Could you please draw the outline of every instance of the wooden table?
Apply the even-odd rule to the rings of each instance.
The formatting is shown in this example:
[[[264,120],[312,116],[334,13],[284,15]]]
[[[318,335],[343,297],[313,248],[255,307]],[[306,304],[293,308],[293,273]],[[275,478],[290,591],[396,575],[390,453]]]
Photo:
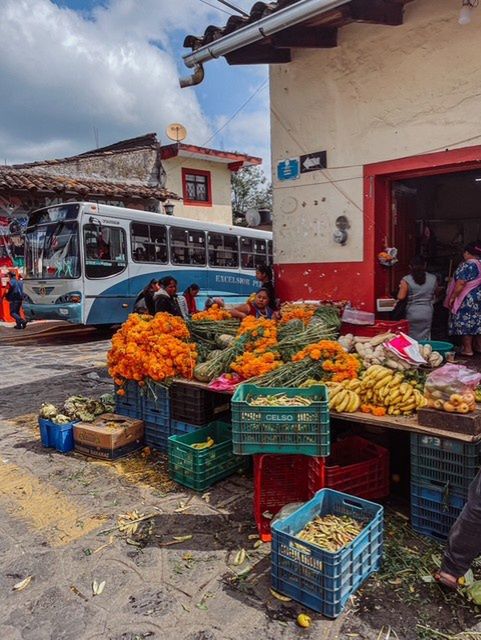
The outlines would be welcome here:
[[[371,414],[365,414],[360,411],[355,413],[331,413],[331,418],[352,422],[359,424],[379,427],[394,430],[406,431],[414,433],[430,435],[436,437],[453,439],[464,442],[478,442],[481,438],[481,434],[473,435],[451,431],[435,429],[436,428],[422,426],[418,424],[416,416],[405,417],[393,416],[374,416]],[[449,414],[447,414],[447,419],[449,418]]]
[[[373,426],[381,428],[429,435],[441,438],[447,438],[469,443],[478,442],[481,438],[481,434],[473,435],[452,431],[436,429],[437,428],[423,426],[418,424],[416,416],[405,417],[384,415],[386,416],[374,416],[371,414],[365,414],[359,411],[355,413],[331,413],[331,419],[336,419],[368,426]],[[174,382],[205,389],[207,391],[212,391],[206,383],[195,380],[189,380],[181,378],[176,378]],[[233,394],[230,392],[226,391],[219,393]],[[446,414],[446,419],[449,419],[449,414]]]

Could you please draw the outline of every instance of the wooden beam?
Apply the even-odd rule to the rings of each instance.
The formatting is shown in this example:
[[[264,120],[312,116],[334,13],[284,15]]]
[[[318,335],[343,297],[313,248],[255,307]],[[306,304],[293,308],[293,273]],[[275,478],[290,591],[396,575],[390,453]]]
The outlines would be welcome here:
[[[279,64],[291,62],[291,53],[289,48],[281,48],[277,49],[271,46],[265,45],[252,44],[229,53],[224,56],[230,65],[257,64]]]
[[[399,3],[386,2],[386,0],[351,0],[349,6],[348,4],[350,16],[353,21],[396,26],[403,24],[403,4]]]
[[[271,41],[275,47],[298,48],[329,48],[337,46],[337,29],[328,29],[306,28],[296,26],[284,30],[272,36]]]

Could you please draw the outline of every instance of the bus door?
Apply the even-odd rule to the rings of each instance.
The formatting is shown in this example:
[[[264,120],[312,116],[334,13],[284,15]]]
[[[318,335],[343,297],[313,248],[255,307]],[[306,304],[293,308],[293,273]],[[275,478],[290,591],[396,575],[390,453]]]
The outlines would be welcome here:
[[[99,220],[90,218],[82,227],[82,239],[85,280],[85,323],[97,325],[104,324],[115,324],[123,322],[133,307],[129,289],[129,269],[127,253],[127,223],[122,220],[113,220],[105,224]]]

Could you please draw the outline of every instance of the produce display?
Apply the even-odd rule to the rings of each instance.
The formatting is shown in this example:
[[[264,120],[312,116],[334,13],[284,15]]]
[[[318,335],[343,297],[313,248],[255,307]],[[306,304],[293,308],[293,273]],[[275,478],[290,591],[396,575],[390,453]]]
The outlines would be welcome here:
[[[39,412],[39,418],[47,419],[54,423],[59,425],[66,424],[74,420],[80,420],[84,422],[93,422],[96,417],[104,413],[112,413],[115,409],[115,400],[113,394],[103,394],[98,400],[91,398],[80,396],[72,396],[67,399],[61,409],[50,403],[43,403]]]
[[[281,323],[287,323],[293,320],[301,320],[304,324],[308,324],[312,318],[319,305],[304,303],[286,303],[281,306]]]
[[[402,415],[407,416],[412,414],[417,409],[427,404],[422,392],[422,386],[413,377],[409,382],[404,374],[379,365],[373,365],[364,372],[361,379],[349,380],[339,384],[328,383],[330,394],[330,409],[337,412],[353,412],[359,409],[363,412],[379,416],[386,414],[396,416]]]
[[[361,359],[363,364],[366,368],[374,364],[383,365],[391,369],[396,370],[405,371],[411,368],[410,364],[387,349],[382,344],[396,337],[394,333],[387,332],[371,338],[363,337],[356,337],[351,334],[344,335],[339,338],[340,344],[349,352],[356,352]],[[441,365],[443,361],[442,355],[433,351],[431,345],[419,345],[419,350],[421,355],[428,363],[430,367],[437,367]]]
[[[247,402],[250,406],[275,407],[283,406],[288,407],[293,407],[308,406],[312,404],[312,401],[308,398],[300,396],[289,397],[285,394],[272,394],[274,395],[260,396],[255,398],[247,396]]]
[[[447,364],[429,375],[426,381],[424,392],[427,406],[434,409],[445,411],[449,413],[457,413],[466,414],[476,410],[476,389],[481,379],[481,375],[463,366],[451,364]]]
[[[107,357],[109,373],[117,385],[122,386],[125,380],[134,380],[142,384],[145,378],[149,378],[155,381],[162,381],[177,376],[181,376],[188,379],[192,378],[197,358],[197,349],[195,344],[190,341],[190,332],[185,322],[180,318],[161,312],[152,317],[147,315],[131,314],[127,320],[115,334],[112,339],[112,346]],[[120,388],[118,392],[122,396],[125,390]]]
[[[337,552],[351,542],[361,533],[363,526],[360,522],[349,516],[338,516],[330,514],[323,516],[318,516],[306,524],[296,537],[331,552]]]
[[[198,312],[192,315],[192,321],[194,322],[206,320],[211,320],[216,321],[228,319],[232,317],[230,312],[219,305],[218,303],[214,303],[208,310]]]

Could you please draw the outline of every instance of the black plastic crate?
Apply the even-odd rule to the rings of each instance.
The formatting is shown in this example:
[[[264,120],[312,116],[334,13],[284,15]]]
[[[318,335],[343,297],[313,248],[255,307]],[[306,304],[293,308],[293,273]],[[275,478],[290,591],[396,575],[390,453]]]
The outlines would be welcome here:
[[[203,426],[215,419],[222,417],[223,421],[226,417],[225,413],[230,410],[230,396],[223,394],[214,392],[188,384],[178,383],[174,383],[170,389],[171,407],[171,418],[179,421],[198,426]]]

